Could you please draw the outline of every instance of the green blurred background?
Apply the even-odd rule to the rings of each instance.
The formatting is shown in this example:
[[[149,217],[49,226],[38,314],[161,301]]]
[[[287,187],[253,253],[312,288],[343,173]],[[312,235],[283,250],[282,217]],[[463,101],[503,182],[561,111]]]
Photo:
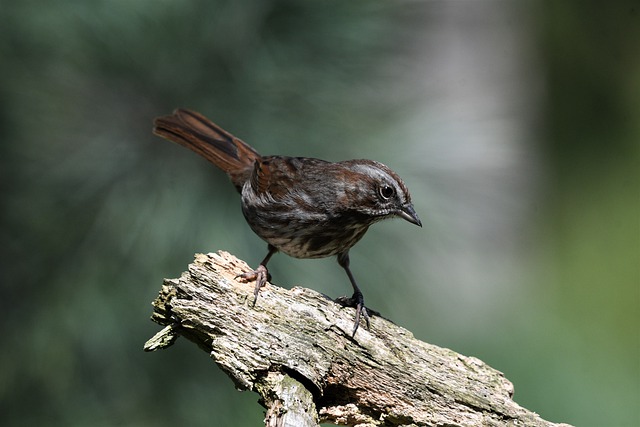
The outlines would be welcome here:
[[[0,10],[0,86],[1,290],[0,412],[3,426],[98,426],[260,426],[263,415],[255,394],[235,392],[231,381],[198,349],[183,339],[166,352],[142,353],[142,344],[160,328],[149,321],[151,306],[164,277],[178,277],[196,253],[226,249],[254,265],[265,255],[265,244],[252,234],[241,215],[237,195],[225,176],[193,153],[151,135],[151,120],[179,106],[197,109],[264,153],[310,156],[334,160],[371,157],[393,167],[407,182],[424,225],[422,230],[396,220],[376,225],[351,253],[353,270],[370,305],[426,341],[483,359],[515,383],[515,401],[550,420],[584,426],[640,426],[640,181],[640,6],[639,2],[471,1],[265,1],[71,0],[2,2]],[[282,286],[305,285],[334,297],[350,293],[348,281],[334,260],[294,260],[278,254],[269,265],[276,282]]]

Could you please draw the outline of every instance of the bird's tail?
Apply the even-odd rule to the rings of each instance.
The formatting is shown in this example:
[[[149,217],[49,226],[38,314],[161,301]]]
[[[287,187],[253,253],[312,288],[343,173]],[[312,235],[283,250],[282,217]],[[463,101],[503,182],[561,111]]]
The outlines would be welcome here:
[[[172,115],[155,118],[153,132],[157,135],[188,148],[200,155],[228,174],[236,188],[241,191],[243,185],[250,177],[256,160],[260,159],[260,155],[250,146],[221,128],[197,112],[183,109],[176,109]]]

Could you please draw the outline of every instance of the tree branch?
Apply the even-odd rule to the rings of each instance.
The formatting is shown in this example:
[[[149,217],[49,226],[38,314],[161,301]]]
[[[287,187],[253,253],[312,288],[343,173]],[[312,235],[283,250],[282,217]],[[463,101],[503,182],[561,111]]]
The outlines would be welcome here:
[[[251,269],[244,263],[224,251],[217,254],[199,255],[179,279],[167,279],[154,303],[153,321],[167,326],[145,345],[145,350],[152,351],[172,345],[180,334],[208,353],[233,381],[238,389],[256,391],[260,396],[260,402],[268,408],[266,426],[316,426],[318,422],[361,426],[558,426],[519,406],[512,400],[513,386],[502,374],[477,359],[416,340],[410,332],[379,316],[371,317],[371,331],[361,327],[353,340],[350,336],[354,314],[353,310],[344,308],[318,292],[298,287],[288,290],[268,284],[262,289],[255,305],[253,299],[253,285],[235,281],[234,276]]]

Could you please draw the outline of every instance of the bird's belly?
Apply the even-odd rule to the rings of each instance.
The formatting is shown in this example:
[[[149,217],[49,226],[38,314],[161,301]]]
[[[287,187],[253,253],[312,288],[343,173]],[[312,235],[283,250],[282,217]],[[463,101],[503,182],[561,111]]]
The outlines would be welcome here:
[[[333,256],[347,251],[360,240],[366,230],[347,228],[338,229],[333,227],[327,227],[322,230],[313,230],[313,232],[301,230],[301,233],[277,234],[270,236],[259,236],[266,241],[288,255],[297,258],[319,258]]]
[[[367,230],[369,225],[348,216],[335,216],[331,217],[322,213],[297,212],[293,210],[255,209],[250,206],[243,205],[243,213],[252,230],[261,238],[285,254],[297,258],[319,258],[332,256],[347,251],[360,240]]]

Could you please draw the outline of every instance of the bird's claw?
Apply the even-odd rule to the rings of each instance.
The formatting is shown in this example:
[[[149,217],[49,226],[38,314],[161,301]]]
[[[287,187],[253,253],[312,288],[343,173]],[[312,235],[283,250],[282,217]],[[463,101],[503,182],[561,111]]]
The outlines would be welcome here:
[[[234,278],[240,279],[246,282],[254,281],[256,282],[254,290],[254,306],[257,300],[259,291],[266,283],[270,279],[270,275],[265,265],[259,265],[255,270],[239,274]]]
[[[355,308],[356,312],[353,331],[352,332],[351,337],[354,338],[357,331],[360,323],[360,318],[363,317],[368,331],[370,328],[370,318],[369,311],[364,305],[364,300],[363,296],[361,292],[356,292],[350,297],[339,297],[334,301],[345,307],[351,307]]]

